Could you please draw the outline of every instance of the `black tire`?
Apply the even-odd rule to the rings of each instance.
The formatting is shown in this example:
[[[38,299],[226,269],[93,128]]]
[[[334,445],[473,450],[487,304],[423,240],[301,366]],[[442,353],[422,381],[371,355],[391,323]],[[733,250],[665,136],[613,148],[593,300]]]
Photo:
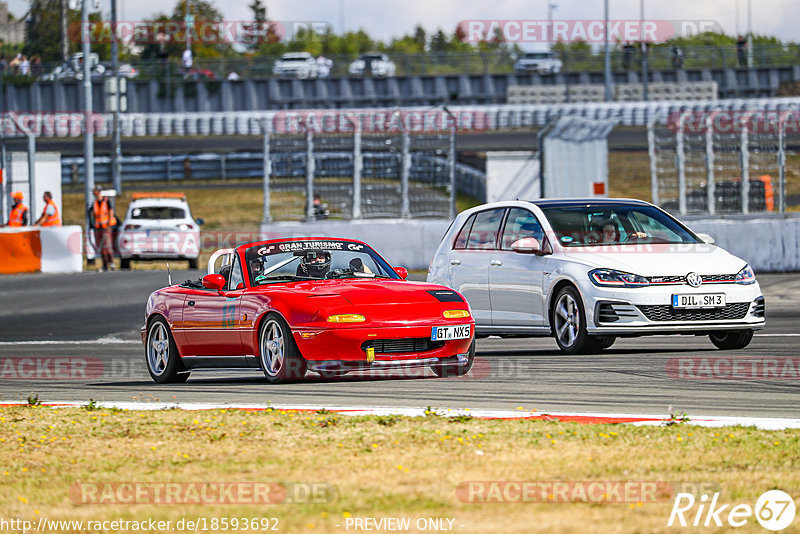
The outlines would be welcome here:
[[[586,324],[586,316],[580,296],[574,286],[565,286],[557,294],[552,302],[550,315],[552,331],[558,346],[563,353],[572,355],[590,351],[596,343],[592,336],[587,335]]]
[[[305,376],[307,369],[307,363],[300,353],[297,347],[290,329],[284,319],[275,313],[269,313],[263,320],[259,329],[259,355],[258,360],[261,368],[269,382],[277,384],[289,380],[300,380]]]
[[[471,369],[473,365],[476,351],[476,342],[474,338],[469,348],[467,357],[468,361],[464,364],[459,366],[453,365],[430,365],[430,368],[436,376],[442,378],[460,376],[466,375]]]
[[[149,374],[154,381],[160,384],[185,382],[189,377],[190,373],[186,371],[180,360],[180,356],[166,320],[160,316],[153,319],[148,326],[145,347],[145,359]]]
[[[121,258],[120,263],[120,268],[123,270],[130,270],[131,266],[131,259]]]
[[[199,262],[198,258],[194,258],[188,260],[189,269],[194,270],[198,269],[199,263]]]
[[[712,343],[718,348],[724,350],[733,350],[742,349],[748,346],[752,339],[754,334],[753,330],[746,330],[742,331],[737,331],[717,332],[709,334],[709,337]]]
[[[599,352],[608,348],[613,345],[617,338],[614,336],[588,336],[585,352],[594,353]]]

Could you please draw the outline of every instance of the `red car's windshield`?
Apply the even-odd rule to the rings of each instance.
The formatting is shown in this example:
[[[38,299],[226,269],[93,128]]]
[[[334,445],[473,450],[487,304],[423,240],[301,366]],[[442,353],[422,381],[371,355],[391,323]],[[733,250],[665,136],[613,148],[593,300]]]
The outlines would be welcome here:
[[[244,254],[251,286],[297,280],[347,278],[400,278],[389,265],[367,245],[344,240],[296,240],[256,245],[247,249]]]

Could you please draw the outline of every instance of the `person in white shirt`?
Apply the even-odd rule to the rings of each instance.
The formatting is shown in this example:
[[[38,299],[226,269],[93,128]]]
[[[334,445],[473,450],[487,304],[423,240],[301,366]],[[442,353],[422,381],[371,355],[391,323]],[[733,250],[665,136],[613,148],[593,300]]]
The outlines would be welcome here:
[[[187,48],[184,51],[182,55],[182,65],[185,70],[188,71],[192,68],[193,65],[192,50]]]

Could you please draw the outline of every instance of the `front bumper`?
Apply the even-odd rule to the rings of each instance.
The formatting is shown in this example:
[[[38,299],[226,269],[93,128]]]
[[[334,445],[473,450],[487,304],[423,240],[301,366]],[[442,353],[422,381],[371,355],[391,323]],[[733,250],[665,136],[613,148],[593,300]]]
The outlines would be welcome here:
[[[704,284],[695,289],[687,285],[671,285],[636,288],[600,288],[588,282],[581,287],[587,320],[587,332],[597,335],[633,335],[682,333],[691,334],[701,334],[714,331],[735,330],[759,330],[765,327],[764,308],[764,298],[757,283],[749,285],[725,284]],[[726,298],[726,308],[678,311],[671,307],[672,294],[703,294],[707,293],[724,293]]]
[[[422,340],[430,340],[432,326],[447,326],[446,322],[428,325],[377,327],[349,327],[320,329],[311,327],[293,329],[294,338],[301,353],[312,368],[322,365],[325,369],[361,367],[390,367],[420,365],[427,365],[443,360],[445,364],[450,363],[458,365],[458,356],[467,354],[475,334],[474,324],[470,324],[470,338],[438,342],[432,342],[423,347]],[[402,350],[402,344],[416,339],[419,350],[379,352],[386,349],[376,349],[373,362],[368,362],[366,347],[379,345],[392,346],[396,349]]]

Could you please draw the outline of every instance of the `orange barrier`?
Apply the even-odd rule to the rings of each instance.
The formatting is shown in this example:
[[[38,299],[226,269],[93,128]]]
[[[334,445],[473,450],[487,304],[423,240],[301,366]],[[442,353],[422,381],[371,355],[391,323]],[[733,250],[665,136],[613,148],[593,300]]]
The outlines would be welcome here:
[[[41,263],[42,250],[39,230],[25,230],[23,231],[0,231],[0,274],[12,274],[37,272],[41,270]]]
[[[762,175],[757,178],[764,184],[765,194],[765,203],[767,211],[774,211],[774,193],[770,175]]]

